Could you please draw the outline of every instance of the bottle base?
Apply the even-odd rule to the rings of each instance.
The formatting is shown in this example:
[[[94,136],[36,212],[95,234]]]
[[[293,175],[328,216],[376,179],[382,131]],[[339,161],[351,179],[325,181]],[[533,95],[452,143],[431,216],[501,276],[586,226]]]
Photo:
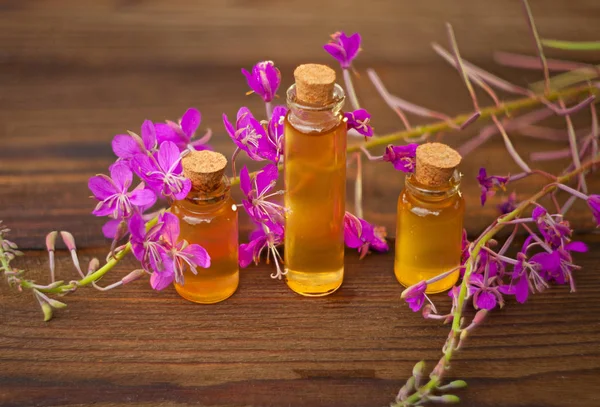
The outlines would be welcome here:
[[[286,283],[291,290],[300,295],[308,297],[320,297],[330,295],[339,289],[343,281],[343,268],[339,270],[331,272],[303,272],[287,269],[286,270]]]
[[[436,294],[446,292],[454,286],[458,280],[459,274],[459,270],[455,271],[457,272],[451,274],[445,278],[429,285],[428,286],[425,292],[427,294]],[[395,272],[395,276],[397,280],[403,287],[407,288],[424,280],[427,280],[427,278],[420,279],[409,283],[404,281]],[[438,274],[432,273],[431,278],[436,276]]]
[[[225,300],[232,296],[236,292],[239,285],[239,279],[236,274],[235,279],[235,284],[230,285],[229,289],[216,291],[208,291],[207,283],[189,283],[182,286],[178,284],[174,284],[177,293],[183,298],[189,301],[199,304],[214,304]]]

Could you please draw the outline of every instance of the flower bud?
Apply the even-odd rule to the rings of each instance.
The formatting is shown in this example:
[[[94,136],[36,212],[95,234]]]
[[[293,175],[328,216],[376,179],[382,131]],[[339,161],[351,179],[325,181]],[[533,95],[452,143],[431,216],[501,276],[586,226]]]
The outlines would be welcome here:
[[[449,403],[447,404],[454,403],[458,403],[460,402],[460,398],[454,395],[443,395],[442,397],[441,395],[440,401],[443,403]]]
[[[41,303],[40,305],[44,315],[44,322],[46,322],[50,320],[51,319],[53,314],[52,309],[52,308],[49,304],[45,303]]]

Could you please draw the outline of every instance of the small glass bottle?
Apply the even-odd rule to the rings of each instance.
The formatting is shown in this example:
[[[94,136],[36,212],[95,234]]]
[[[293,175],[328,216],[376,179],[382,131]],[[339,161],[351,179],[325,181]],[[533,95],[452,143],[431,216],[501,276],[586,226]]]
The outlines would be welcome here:
[[[461,160],[460,155],[448,146],[438,143],[428,143],[417,147],[415,172],[406,176],[405,188],[401,193],[398,200],[395,263],[395,275],[399,282],[406,287],[437,276],[460,265],[464,209],[464,200],[459,189],[461,176],[456,169]],[[456,283],[460,272],[457,270],[443,279],[428,284],[426,293],[438,293],[449,289]]]
[[[230,195],[230,187],[229,178],[223,175],[228,162],[222,154],[211,151],[192,151],[182,159],[184,174],[192,183],[192,188],[187,197],[172,204],[171,211],[180,219],[180,237],[192,244],[198,244],[206,249],[211,258],[211,265],[207,268],[197,268],[195,273],[185,270],[183,285],[175,284],[176,291],[185,299],[198,303],[207,304],[219,302],[228,298],[236,291],[239,281],[238,248],[238,220],[237,207]]]
[[[288,114],[285,120],[284,169],[286,218],[284,261],[287,273],[286,282],[294,292],[307,296],[322,296],[330,294],[339,288],[343,281],[344,267],[344,247],[343,228],[345,208],[346,184],[346,127],[341,110],[345,97],[342,88],[335,83],[335,71],[324,65],[308,64],[299,66],[294,72],[295,82],[287,91]]]

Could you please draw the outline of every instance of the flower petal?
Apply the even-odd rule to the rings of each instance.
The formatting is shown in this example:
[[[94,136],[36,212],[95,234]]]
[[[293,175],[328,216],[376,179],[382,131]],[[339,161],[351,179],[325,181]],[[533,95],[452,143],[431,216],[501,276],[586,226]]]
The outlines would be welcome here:
[[[162,235],[166,242],[173,247],[177,245],[179,237],[180,231],[179,218],[178,220],[177,216],[169,212],[164,212],[161,216],[160,220],[163,224]]]
[[[108,176],[102,174],[97,176],[91,177],[88,182],[88,186],[91,191],[94,195],[96,199],[100,200],[104,200],[118,192],[115,187],[115,186],[111,180]]]
[[[149,189],[143,188],[137,188],[128,194],[131,204],[135,206],[142,207],[150,207],[155,203],[157,198],[154,192]]]
[[[128,190],[131,185],[132,180],[133,176],[132,172],[128,166],[122,162],[117,161],[109,168],[112,179],[119,192],[124,193]]]
[[[567,244],[566,244],[564,248],[569,251],[573,251],[581,253],[587,252],[588,250],[588,246],[583,242],[578,241],[574,241]]]
[[[156,147],[156,142],[157,138],[154,124],[149,120],[145,120],[142,125],[141,130],[142,139],[146,150],[151,151]]]
[[[112,147],[113,151],[118,158],[125,159],[130,158],[137,154],[142,153],[140,146],[130,135],[119,134],[114,137],[112,141]]]
[[[192,137],[198,128],[201,122],[201,113],[197,109],[193,108],[189,108],[184,114],[181,120],[181,128],[183,132],[188,138],[192,138]]]
[[[174,273],[171,271],[166,271],[160,272],[154,271],[150,278],[150,283],[152,288],[158,291],[162,290],[170,285],[174,280]]]
[[[211,259],[209,255],[205,249],[201,246],[197,244],[191,244],[184,248],[181,252],[185,254],[191,261],[195,266],[199,267],[206,268],[210,267],[211,263]]]
[[[240,172],[240,187],[243,193],[247,196],[249,195],[252,189],[252,187],[248,169],[247,170],[247,166],[244,165]]]
[[[170,141],[165,141],[161,143],[158,153],[156,157],[159,165],[163,172],[168,173],[175,163],[180,161],[180,151],[176,144]]]

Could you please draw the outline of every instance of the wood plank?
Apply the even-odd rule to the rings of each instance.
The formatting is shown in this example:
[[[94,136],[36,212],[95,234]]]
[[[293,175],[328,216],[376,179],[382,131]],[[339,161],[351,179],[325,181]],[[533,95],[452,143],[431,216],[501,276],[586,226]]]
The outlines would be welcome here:
[[[438,356],[449,328],[412,313],[399,298],[401,288],[393,276],[393,254],[370,256],[359,262],[356,253],[347,252],[345,285],[333,295],[318,299],[302,298],[292,293],[282,282],[268,278],[272,270],[264,265],[243,270],[239,291],[225,302],[211,306],[199,306],[180,299],[172,288],[160,293],[151,291],[145,280],[102,294],[87,288],[64,298],[69,306],[46,324],[32,298],[0,285],[0,365],[0,406],[30,405],[45,406],[84,405],[93,402],[101,406],[154,406],[177,405],[223,406],[241,405],[264,406],[379,406],[389,404],[417,361],[424,357],[431,366]],[[578,293],[570,294],[565,286],[532,297],[525,307],[509,300],[505,309],[494,311],[486,323],[471,336],[465,349],[457,354],[451,377],[466,379],[471,387],[458,393],[466,406],[570,406],[573,399],[581,406],[596,406],[599,397],[589,390],[599,384],[600,363],[600,316],[597,299],[600,292],[600,279],[596,271],[600,246],[598,239],[588,236],[592,251],[576,258],[583,269],[577,273]],[[29,252],[20,265],[28,270],[28,275],[41,281],[47,280],[44,252]],[[58,277],[68,279],[74,275],[65,252],[58,252]],[[103,279],[106,285],[135,266],[128,259]],[[443,308],[450,306],[447,295],[434,295],[434,300]],[[104,252],[85,250],[81,255],[82,261]]]
[[[321,47],[331,33],[339,30],[358,31],[365,35],[364,60],[399,63],[434,59],[429,46],[430,41],[446,41],[444,22],[454,23],[465,56],[478,59],[490,56],[490,47],[523,52],[531,51],[532,46],[519,2],[465,0],[455,4],[440,0],[426,2],[373,0],[368,3],[352,0],[341,3],[315,0],[259,1],[212,0],[208,1],[179,0],[166,2],[159,0],[105,0],[90,2],[71,0],[22,1],[2,1],[0,44],[4,60],[38,64],[101,66],[150,66],[163,68],[175,65],[194,66],[221,63],[249,65],[260,59],[272,59],[280,63],[295,63],[300,60],[325,61],[326,56]],[[597,35],[595,16],[600,15],[600,4],[594,0],[555,0],[531,4],[541,31],[545,37],[566,39],[593,40]]]

